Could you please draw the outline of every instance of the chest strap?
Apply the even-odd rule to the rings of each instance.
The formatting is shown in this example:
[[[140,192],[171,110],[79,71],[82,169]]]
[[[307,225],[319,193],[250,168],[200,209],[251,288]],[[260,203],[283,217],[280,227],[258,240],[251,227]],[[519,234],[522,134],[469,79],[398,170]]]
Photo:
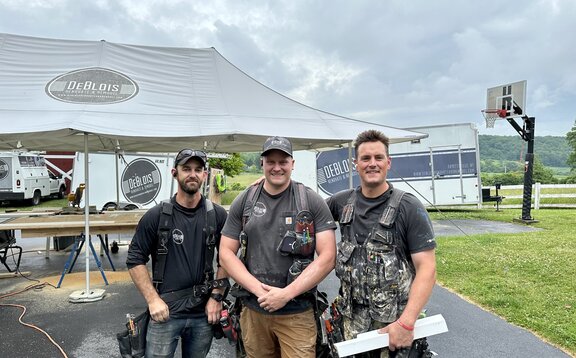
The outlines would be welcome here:
[[[387,205],[383,211],[380,217],[379,223],[386,228],[391,228],[394,223],[399,211],[398,209],[402,198],[404,196],[405,192],[399,189],[393,189]]]
[[[152,282],[156,288],[163,282],[166,260],[168,252],[168,248],[167,246],[169,238],[173,225],[172,221],[173,205],[169,202],[162,202],[161,212],[160,214],[158,230],[157,255],[156,262],[154,266]]]

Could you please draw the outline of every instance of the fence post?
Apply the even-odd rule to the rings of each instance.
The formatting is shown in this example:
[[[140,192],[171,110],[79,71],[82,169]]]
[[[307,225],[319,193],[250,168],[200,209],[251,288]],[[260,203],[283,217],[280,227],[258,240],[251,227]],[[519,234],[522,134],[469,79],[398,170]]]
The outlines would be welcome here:
[[[540,204],[541,188],[541,184],[542,183],[538,182],[536,183],[535,184],[535,192],[534,205],[534,209],[538,211]]]

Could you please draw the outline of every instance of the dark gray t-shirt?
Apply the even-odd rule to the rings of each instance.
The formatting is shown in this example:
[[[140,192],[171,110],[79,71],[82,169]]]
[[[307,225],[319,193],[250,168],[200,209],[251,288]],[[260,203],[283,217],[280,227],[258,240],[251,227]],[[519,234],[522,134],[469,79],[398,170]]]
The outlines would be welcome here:
[[[257,199],[251,216],[244,229],[247,235],[246,265],[249,272],[260,281],[266,284],[282,288],[287,285],[288,271],[293,262],[293,257],[283,255],[278,251],[278,247],[283,237],[288,230],[293,230],[297,211],[293,190],[297,190],[293,181],[288,189],[278,195],[270,195],[263,189]],[[310,189],[306,188],[308,204],[308,209],[312,214],[316,233],[328,230],[334,230],[336,226],[328,207],[322,198]],[[237,240],[242,229],[242,218],[244,210],[243,206],[244,198],[248,193],[247,189],[232,202],[228,217],[221,234]],[[303,306],[292,300],[282,309],[274,313],[281,314],[290,313],[302,310]],[[245,301],[247,305],[262,312],[267,313],[259,308],[254,296]],[[250,205],[249,199],[245,205]]]
[[[399,205],[399,211],[395,223],[395,229],[400,240],[400,244],[406,255],[409,260],[411,254],[432,249],[436,247],[436,243],[434,237],[433,227],[428,214],[421,202],[413,195],[409,193],[405,193]],[[356,188],[356,200],[352,225],[352,232],[357,242],[361,244],[365,241],[375,223],[377,223],[394,189],[390,183],[390,189],[376,198],[367,198],[362,195],[360,187]],[[351,191],[347,190],[335,194],[326,200],[335,220],[339,221],[343,208],[346,204]]]

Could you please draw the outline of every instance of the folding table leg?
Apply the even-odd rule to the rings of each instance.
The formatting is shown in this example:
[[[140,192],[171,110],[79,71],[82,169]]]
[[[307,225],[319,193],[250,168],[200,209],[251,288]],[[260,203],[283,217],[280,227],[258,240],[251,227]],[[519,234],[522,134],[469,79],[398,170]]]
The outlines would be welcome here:
[[[113,271],[117,271],[115,269],[115,267],[111,259],[108,246],[108,238],[106,234],[105,239],[99,234],[98,236],[100,240],[101,246],[101,251],[104,251],[108,259],[110,264]]]
[[[70,264],[76,252],[77,245],[78,240],[75,240],[72,249],[66,262],[65,263],[60,279],[57,285],[57,288],[60,288],[62,282],[66,273],[68,273],[68,269],[70,268]]]
[[[70,252],[75,252],[74,258],[71,265],[69,269],[69,272],[71,272],[79,255],[81,251],[85,241],[85,237],[84,234],[81,234],[80,237],[75,238],[75,244],[76,242],[80,242],[80,243],[75,251],[74,249]]]
[[[92,244],[90,236],[88,239],[89,241],[89,246],[91,250],[97,265],[98,269],[99,269],[102,276],[106,285],[108,285],[108,282],[101,264],[100,260],[99,260],[93,245]]]

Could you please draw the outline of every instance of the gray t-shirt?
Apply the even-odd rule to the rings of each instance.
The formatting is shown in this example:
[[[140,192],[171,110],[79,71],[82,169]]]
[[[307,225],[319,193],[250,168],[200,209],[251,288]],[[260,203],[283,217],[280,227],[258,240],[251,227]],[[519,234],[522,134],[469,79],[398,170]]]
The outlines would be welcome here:
[[[270,195],[263,189],[256,200],[252,214],[244,229],[247,235],[246,267],[250,273],[263,283],[273,286],[282,288],[287,285],[288,271],[293,262],[293,256],[284,256],[278,251],[278,247],[283,237],[288,230],[294,230],[295,218],[297,214],[297,208],[293,191],[298,189],[293,181],[288,189],[278,195]],[[312,214],[316,234],[326,230],[333,230],[337,227],[324,200],[317,194],[310,189],[306,187],[308,209]],[[249,191],[247,189],[234,200],[229,211],[229,215],[222,231],[223,235],[231,238],[238,239],[242,228],[243,202],[250,206],[250,200],[244,200]],[[292,301],[276,313],[280,314],[291,313],[302,310],[306,305]],[[251,307],[265,313],[255,301],[255,296],[245,302]]]
[[[421,202],[413,195],[409,193],[405,193],[399,205],[399,210],[395,222],[395,229],[400,240],[399,244],[410,261],[410,254],[432,249],[436,247],[436,243],[434,236],[433,227],[428,214]],[[354,209],[352,225],[352,232],[356,240],[359,244],[363,244],[370,233],[374,225],[378,222],[394,188],[390,183],[390,189],[376,198],[367,198],[362,195],[360,187],[356,188],[356,201]],[[344,206],[345,206],[351,191],[347,190],[335,194],[326,200],[335,220],[339,221]]]

